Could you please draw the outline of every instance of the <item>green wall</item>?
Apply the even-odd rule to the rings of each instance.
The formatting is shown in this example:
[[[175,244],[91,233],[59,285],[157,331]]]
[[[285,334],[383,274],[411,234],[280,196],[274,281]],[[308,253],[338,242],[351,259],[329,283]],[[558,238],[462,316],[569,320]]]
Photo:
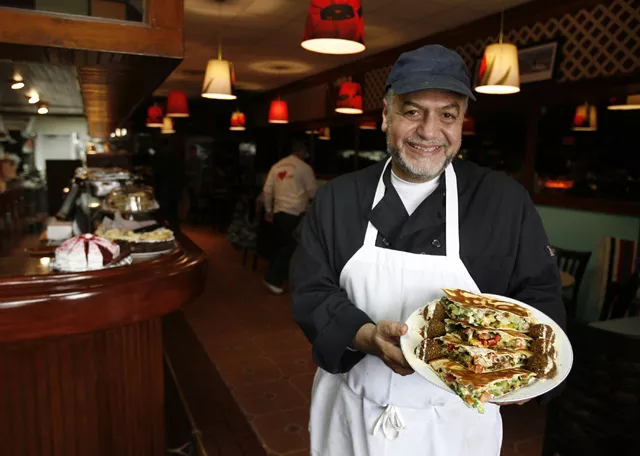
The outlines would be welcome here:
[[[591,251],[592,255],[583,279],[578,300],[578,317],[588,320],[596,320],[598,316],[598,311],[595,307],[591,290],[595,273],[598,244],[603,237],[610,236],[617,238],[637,241],[640,233],[640,217],[635,217],[600,213],[545,206],[536,206],[541,218],[551,244],[558,247],[574,250],[585,251]]]

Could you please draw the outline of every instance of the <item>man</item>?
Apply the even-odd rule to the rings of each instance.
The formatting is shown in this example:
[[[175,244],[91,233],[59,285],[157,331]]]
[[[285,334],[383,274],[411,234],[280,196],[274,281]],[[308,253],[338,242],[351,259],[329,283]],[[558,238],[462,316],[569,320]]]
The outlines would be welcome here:
[[[313,345],[313,358],[320,368],[314,380],[310,421],[312,455],[377,455],[497,456],[501,450],[502,428],[498,405],[486,404],[484,416],[465,406],[456,395],[439,389],[412,372],[399,347],[399,337],[408,331],[404,322],[415,309],[440,296],[444,287],[509,296],[537,307],[562,325],[564,321],[559,272],[540,220],[526,190],[506,175],[455,158],[460,147],[463,121],[469,99],[474,100],[466,66],[459,55],[441,46],[431,45],[401,55],[388,76],[381,129],[386,133],[390,160],[336,179],[320,189],[314,204],[304,220],[300,244],[292,262],[292,314]]]
[[[268,289],[275,294],[283,294],[282,284],[287,279],[290,260],[296,245],[293,234],[302,216],[306,212],[310,200],[314,198],[316,190],[316,179],[312,168],[304,160],[308,158],[308,150],[303,142],[294,142],[291,154],[278,162],[270,169],[263,188],[263,194],[266,220],[274,225],[274,254],[264,282]]]

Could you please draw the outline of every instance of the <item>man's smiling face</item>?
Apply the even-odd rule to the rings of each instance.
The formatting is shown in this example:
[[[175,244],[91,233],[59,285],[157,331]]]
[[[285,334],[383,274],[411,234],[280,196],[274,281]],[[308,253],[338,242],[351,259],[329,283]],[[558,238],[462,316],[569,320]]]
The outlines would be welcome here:
[[[387,138],[387,149],[393,160],[393,170],[400,178],[413,182],[423,182],[431,180],[439,176],[453,159],[460,149],[462,136],[462,129],[467,100],[465,96],[452,92],[440,90],[422,90],[402,95],[394,94],[385,98],[382,128]]]

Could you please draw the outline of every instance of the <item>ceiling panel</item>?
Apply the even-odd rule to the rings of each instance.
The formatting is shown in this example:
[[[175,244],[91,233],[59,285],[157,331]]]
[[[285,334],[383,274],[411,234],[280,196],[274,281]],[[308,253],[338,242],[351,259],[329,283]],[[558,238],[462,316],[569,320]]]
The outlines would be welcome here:
[[[15,62],[0,60],[0,112],[29,113],[36,114],[36,105],[28,104],[28,96],[32,91],[36,91],[41,100],[50,103],[50,114],[83,114],[83,101],[78,84],[76,71],[74,67],[68,66],[29,62]],[[25,88],[18,90],[11,89],[9,81],[15,74],[19,74],[25,82]]]
[[[392,2],[387,2],[376,8],[371,8],[364,11],[365,17],[365,21],[372,17],[376,17],[382,19],[386,18],[401,19],[412,23],[419,22],[430,14],[443,11],[452,7],[445,3],[440,3],[429,1],[416,2],[415,0],[396,0]]]
[[[300,44],[303,34],[309,0],[226,0],[220,3],[214,0],[185,0],[185,59],[155,94],[162,95],[169,89],[184,89],[192,96],[198,96],[202,84],[203,72],[207,60],[217,56],[217,34],[222,33],[223,57],[234,62],[238,87],[254,87],[258,90],[267,90],[346,64],[445,30],[450,29],[526,2],[528,0],[363,0],[363,9],[365,20],[365,37],[367,48],[363,53],[346,56],[335,56],[312,53],[301,48]],[[266,61],[289,61],[294,66],[303,66],[305,71],[283,71],[278,75],[255,70],[255,65]],[[505,20],[508,25],[508,14]]]

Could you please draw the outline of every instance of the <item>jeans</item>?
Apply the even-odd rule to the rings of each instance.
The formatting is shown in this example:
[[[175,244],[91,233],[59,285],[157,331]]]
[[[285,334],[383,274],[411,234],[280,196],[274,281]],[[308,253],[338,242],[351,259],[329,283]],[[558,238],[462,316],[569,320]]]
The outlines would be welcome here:
[[[281,287],[284,282],[288,279],[289,264],[296,247],[296,243],[293,234],[302,216],[297,216],[281,212],[274,214],[273,225],[273,233],[274,253],[265,280],[270,284],[277,287]]]

